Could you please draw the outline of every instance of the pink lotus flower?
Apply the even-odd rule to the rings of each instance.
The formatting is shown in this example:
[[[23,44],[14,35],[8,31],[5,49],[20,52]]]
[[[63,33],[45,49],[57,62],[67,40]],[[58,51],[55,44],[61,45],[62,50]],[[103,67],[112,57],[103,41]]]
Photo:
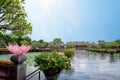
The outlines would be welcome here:
[[[27,45],[24,45],[24,44],[20,46],[17,44],[14,45],[10,44],[7,46],[6,46],[8,50],[12,53],[17,55],[24,54],[30,50],[31,46]]]

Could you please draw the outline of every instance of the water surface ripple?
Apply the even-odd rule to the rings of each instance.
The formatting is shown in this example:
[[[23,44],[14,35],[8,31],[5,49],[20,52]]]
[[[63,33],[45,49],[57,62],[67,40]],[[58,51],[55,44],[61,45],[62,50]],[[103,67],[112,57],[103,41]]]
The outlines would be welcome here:
[[[61,73],[58,80],[120,80],[120,54],[115,54],[111,55],[113,54],[102,53],[104,54],[100,53],[93,52],[82,50],[77,50],[75,56],[71,58],[72,63],[70,64],[72,64],[72,68],[71,70],[63,71]]]

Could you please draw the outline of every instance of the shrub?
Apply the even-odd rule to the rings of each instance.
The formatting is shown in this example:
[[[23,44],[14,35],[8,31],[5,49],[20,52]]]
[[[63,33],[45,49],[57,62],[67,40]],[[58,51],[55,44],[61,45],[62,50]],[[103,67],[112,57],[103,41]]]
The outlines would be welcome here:
[[[106,51],[106,49],[98,49],[98,52],[105,53]]]
[[[75,49],[73,48],[71,49],[64,49],[63,51],[65,55],[65,56],[70,57],[75,54]]]
[[[37,56],[36,55],[34,60],[36,64],[36,67],[37,65],[40,69],[41,70],[44,72],[44,71],[49,69],[53,70],[57,72],[60,70],[66,69],[70,69],[71,67],[70,59],[63,55],[61,55],[56,52],[40,52]]]
[[[116,53],[118,51],[114,49],[108,49],[107,52],[110,53]]]

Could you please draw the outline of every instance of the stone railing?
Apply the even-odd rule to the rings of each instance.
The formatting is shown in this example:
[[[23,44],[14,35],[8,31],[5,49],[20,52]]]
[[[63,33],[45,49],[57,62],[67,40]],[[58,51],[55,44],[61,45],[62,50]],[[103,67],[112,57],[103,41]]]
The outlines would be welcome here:
[[[23,60],[25,60],[25,57],[24,56],[20,57],[22,56],[19,56],[15,57],[17,56],[12,56],[11,59],[11,61],[0,60],[0,80],[25,80],[26,76],[26,64],[23,63]]]

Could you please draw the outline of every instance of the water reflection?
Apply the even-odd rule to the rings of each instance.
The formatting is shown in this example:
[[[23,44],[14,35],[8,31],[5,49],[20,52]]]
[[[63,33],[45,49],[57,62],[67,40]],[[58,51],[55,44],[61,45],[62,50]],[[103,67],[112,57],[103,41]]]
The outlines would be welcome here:
[[[109,63],[110,62],[111,63],[115,62],[115,58],[113,54],[114,53],[110,53]]]
[[[106,57],[105,53],[100,53],[100,59],[105,60],[106,58]]]
[[[114,54],[110,53],[100,53],[87,51],[76,51],[76,56],[75,54],[74,59],[76,57],[78,59],[93,60],[92,61],[97,60],[100,61],[98,60],[107,61],[110,63],[114,62],[118,62],[120,59],[120,54],[118,53]]]
[[[93,52],[82,50],[77,50],[75,56],[71,58],[72,65],[72,69],[68,71],[63,71],[60,75],[59,79],[57,80],[119,80],[120,78],[120,58],[118,54],[113,54],[103,53],[99,53]]]
[[[75,72],[73,67],[72,66],[71,70],[64,70],[61,72],[69,75],[69,76],[73,75],[74,71]]]

